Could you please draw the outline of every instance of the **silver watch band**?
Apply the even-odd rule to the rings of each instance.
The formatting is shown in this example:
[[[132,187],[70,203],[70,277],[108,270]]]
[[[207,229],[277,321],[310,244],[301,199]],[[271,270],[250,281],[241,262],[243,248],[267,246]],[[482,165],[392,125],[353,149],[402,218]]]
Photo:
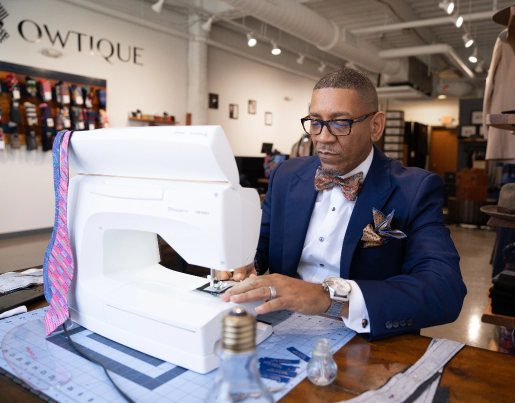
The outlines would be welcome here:
[[[326,312],[322,315],[341,318],[341,311],[344,307],[346,302],[344,301],[340,301],[332,300],[332,302],[330,306]]]

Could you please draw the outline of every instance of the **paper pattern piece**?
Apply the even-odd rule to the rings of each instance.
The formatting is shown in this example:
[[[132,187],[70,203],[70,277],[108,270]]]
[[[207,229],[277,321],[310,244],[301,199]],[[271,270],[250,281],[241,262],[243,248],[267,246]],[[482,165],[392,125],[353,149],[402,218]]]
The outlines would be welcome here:
[[[107,366],[113,378],[124,392],[137,402],[202,402],[213,385],[216,375],[216,370],[204,375],[193,372],[119,344],[74,324],[69,333],[73,340],[90,353],[96,352],[96,358]],[[330,340],[333,351],[337,351],[355,335],[354,331],[347,329],[341,321],[315,316],[307,316],[287,311],[279,311],[264,315],[260,315],[257,319],[273,325],[274,333],[257,347],[259,358],[275,359],[298,360],[287,348],[294,347],[309,356],[317,338],[324,337]],[[62,332],[57,331],[47,338],[48,351],[59,366],[71,375],[70,381],[60,387],[41,391],[58,402],[119,403],[125,402],[108,380],[102,368],[83,358],[70,344]],[[17,354],[20,356],[10,357],[10,361],[18,359],[37,366],[42,378],[60,375],[51,373],[55,363],[46,369],[45,362],[39,362],[30,344],[46,336],[40,324],[48,307],[32,312],[0,320],[0,340],[14,328],[24,324],[24,329],[41,329],[28,335],[24,340],[8,338],[2,344],[3,354],[0,355],[0,367],[18,377],[5,359],[4,354]],[[296,378],[287,378],[287,383],[272,379],[262,379],[268,388],[286,388],[272,394],[277,402],[306,377],[307,362],[299,361]]]
[[[42,269],[30,269],[23,272],[10,272],[0,275],[0,295],[3,294],[8,293],[15,290],[33,285],[39,285],[43,284],[43,273]]]

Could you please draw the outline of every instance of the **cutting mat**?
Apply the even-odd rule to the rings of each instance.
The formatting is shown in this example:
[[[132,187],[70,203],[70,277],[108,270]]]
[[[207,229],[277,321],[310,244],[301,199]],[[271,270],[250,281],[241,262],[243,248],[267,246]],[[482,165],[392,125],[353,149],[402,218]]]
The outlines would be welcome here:
[[[84,358],[72,347],[62,331],[45,338],[42,323],[43,316],[48,307],[6,319],[0,320],[0,339],[2,343],[1,368],[21,378],[31,377],[32,384],[57,402],[117,403],[125,401],[114,388],[105,375],[103,369]],[[217,370],[204,375],[185,369],[132,349],[96,334],[74,323],[69,332],[72,340],[106,366],[121,389],[137,402],[202,402],[213,385]],[[257,318],[273,326],[273,335],[258,346],[258,357],[298,359],[286,349],[293,346],[310,357],[316,338],[324,337],[330,340],[334,351],[338,350],[354,336],[355,332],[345,328],[343,322],[315,316],[307,316],[287,311],[277,311]],[[297,376],[286,383],[280,383],[273,380],[262,379],[268,388],[286,388],[273,394],[276,401],[280,399],[306,377],[307,362],[301,361]],[[18,327],[16,334],[21,336],[12,337]]]

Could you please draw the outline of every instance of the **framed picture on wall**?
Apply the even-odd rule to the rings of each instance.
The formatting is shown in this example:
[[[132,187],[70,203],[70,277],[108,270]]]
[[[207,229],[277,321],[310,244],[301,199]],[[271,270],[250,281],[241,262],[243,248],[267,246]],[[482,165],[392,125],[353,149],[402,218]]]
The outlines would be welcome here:
[[[483,111],[473,111],[471,117],[471,124],[475,124],[474,125],[478,124],[482,124],[483,120]]]
[[[253,100],[249,100],[248,103],[248,113],[251,114],[256,114],[257,108],[257,101]]]
[[[270,154],[272,154],[273,143],[262,143],[262,146],[261,153]]]
[[[229,107],[229,117],[232,119],[238,119],[239,113],[239,108],[237,104],[230,104]]]
[[[471,137],[476,135],[476,126],[474,125],[467,125],[461,127],[460,137],[467,137],[465,138]]]
[[[272,126],[273,116],[272,112],[265,112],[265,125]]]
[[[209,108],[212,109],[218,109],[218,94],[210,93],[209,94]]]

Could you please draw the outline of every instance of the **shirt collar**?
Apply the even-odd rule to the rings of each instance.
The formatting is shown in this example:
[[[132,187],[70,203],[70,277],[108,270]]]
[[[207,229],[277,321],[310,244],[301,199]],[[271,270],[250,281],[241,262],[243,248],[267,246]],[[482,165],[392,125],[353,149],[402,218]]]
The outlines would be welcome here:
[[[359,165],[354,169],[348,173],[340,177],[344,179],[353,175],[354,175],[359,172],[363,172],[363,179],[365,179],[369,170],[371,166],[374,154],[374,147],[372,147],[370,152],[367,158]]]

